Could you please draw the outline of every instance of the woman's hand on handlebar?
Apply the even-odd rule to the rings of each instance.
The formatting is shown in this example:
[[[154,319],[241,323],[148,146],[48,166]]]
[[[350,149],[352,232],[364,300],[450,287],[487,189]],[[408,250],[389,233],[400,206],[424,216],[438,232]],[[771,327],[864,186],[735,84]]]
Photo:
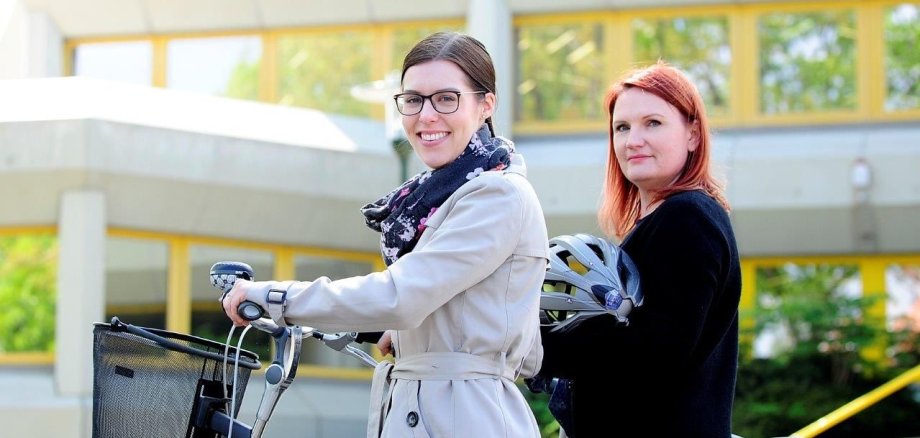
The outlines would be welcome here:
[[[383,333],[381,337],[376,344],[382,355],[385,356],[393,353],[392,338],[393,330],[388,330]]]
[[[226,295],[222,301],[222,305],[225,312],[232,321],[235,326],[240,327],[248,326],[250,322],[244,319],[239,315],[238,310],[239,306],[246,298],[246,292],[249,286],[252,282],[241,278],[236,280],[231,290]]]

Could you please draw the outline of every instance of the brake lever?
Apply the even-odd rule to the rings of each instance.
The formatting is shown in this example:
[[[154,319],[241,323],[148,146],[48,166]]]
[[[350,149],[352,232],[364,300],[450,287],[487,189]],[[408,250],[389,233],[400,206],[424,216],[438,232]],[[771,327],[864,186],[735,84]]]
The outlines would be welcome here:
[[[379,364],[374,358],[364,351],[352,345],[346,345],[344,352],[353,356],[359,359],[371,367],[374,368]]]
[[[330,348],[337,351],[341,351],[354,342],[357,336],[357,332],[347,332],[328,334],[314,330],[312,336],[320,340]]]

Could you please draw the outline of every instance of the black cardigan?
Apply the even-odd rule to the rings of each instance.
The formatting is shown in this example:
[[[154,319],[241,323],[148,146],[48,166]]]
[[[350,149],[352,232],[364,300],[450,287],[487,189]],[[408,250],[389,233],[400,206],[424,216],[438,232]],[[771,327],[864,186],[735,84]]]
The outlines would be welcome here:
[[[692,191],[671,195],[651,214],[641,220],[621,245],[639,268],[645,304],[631,313],[629,327],[617,326],[614,319],[605,315],[592,318],[562,333],[543,333],[544,357],[541,375],[575,379],[573,400],[576,438],[636,436],[729,437],[738,355],[738,307],[741,285],[739,256],[729,217],[716,201],[702,192]],[[600,355],[613,357],[612,361],[600,361]]]

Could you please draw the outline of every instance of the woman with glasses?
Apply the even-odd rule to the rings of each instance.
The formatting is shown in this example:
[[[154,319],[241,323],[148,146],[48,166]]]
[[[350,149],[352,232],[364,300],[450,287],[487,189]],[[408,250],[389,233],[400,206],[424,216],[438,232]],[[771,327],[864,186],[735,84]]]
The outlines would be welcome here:
[[[368,226],[381,234],[381,250],[387,269],[365,276],[332,281],[326,278],[301,282],[238,282],[223,301],[226,312],[237,325],[247,324],[237,313],[239,303],[247,299],[268,308],[281,308],[272,316],[291,324],[303,324],[323,330],[372,332],[386,330],[377,344],[384,354],[394,353],[396,363],[383,362],[377,367],[372,385],[368,437],[540,437],[538,427],[530,408],[515,384],[515,378],[535,375],[542,357],[538,315],[539,300],[548,253],[547,232],[541,207],[526,177],[523,159],[508,140],[496,136],[491,119],[497,100],[493,62],[482,43],[471,37],[456,33],[435,33],[416,44],[404,59],[400,93],[394,97],[408,140],[418,156],[429,168],[362,209]],[[272,292],[272,304],[265,298]]]

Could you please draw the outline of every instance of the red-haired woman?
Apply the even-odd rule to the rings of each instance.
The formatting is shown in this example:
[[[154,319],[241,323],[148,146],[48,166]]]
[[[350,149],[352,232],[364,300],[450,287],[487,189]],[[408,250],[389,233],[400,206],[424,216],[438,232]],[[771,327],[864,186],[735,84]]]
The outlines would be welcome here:
[[[645,304],[631,313],[629,326],[618,326],[614,317],[594,317],[566,331],[543,334],[545,353],[541,375],[571,379],[573,425],[566,432],[573,437],[636,436],[729,437],[738,355],[738,308],[741,284],[739,257],[722,186],[710,173],[711,140],[702,99],[694,85],[677,69],[662,62],[630,73],[614,85],[606,98],[609,117],[609,153],[606,183],[599,218],[602,228],[622,240],[621,246],[639,268]],[[612,351],[615,360],[606,364],[596,360],[599,349]]]

